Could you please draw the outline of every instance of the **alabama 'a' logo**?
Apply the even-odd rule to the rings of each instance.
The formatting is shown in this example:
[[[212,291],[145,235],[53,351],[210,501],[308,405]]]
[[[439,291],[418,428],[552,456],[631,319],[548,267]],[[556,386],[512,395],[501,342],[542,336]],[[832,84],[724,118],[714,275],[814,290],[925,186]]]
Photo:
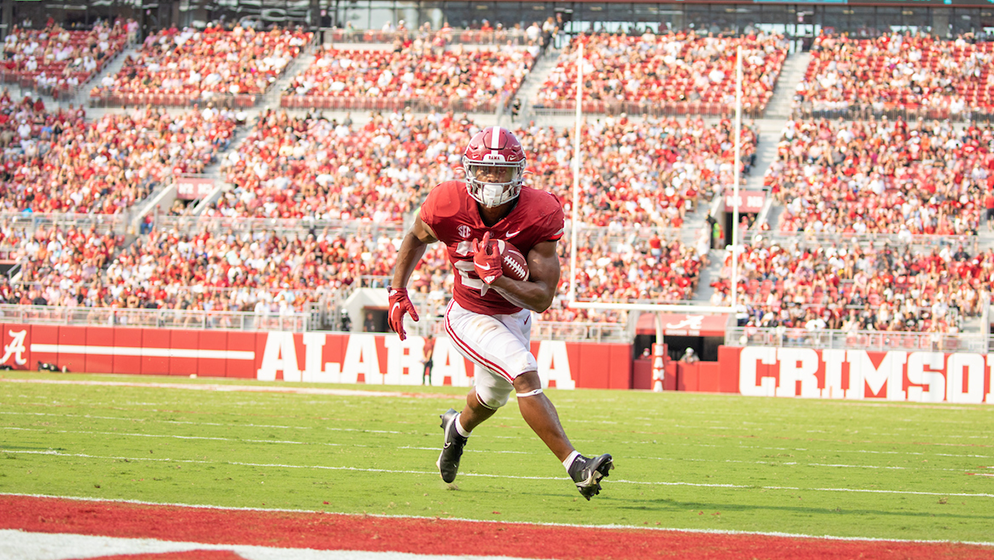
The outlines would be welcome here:
[[[26,334],[26,330],[20,331],[7,331],[12,340],[8,345],[4,346],[4,355],[0,360],[0,364],[5,364],[13,355],[14,361],[17,365],[23,365],[27,363],[24,353],[26,352],[25,342]]]
[[[463,238],[467,238],[471,235],[472,231],[470,227],[466,225],[460,225],[457,229],[458,234]]]

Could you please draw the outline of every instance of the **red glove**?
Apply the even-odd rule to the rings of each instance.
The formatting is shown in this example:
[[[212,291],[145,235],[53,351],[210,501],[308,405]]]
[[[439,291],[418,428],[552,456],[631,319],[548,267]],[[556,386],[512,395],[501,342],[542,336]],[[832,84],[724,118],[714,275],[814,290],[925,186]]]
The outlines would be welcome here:
[[[474,239],[474,266],[477,274],[487,285],[491,284],[497,279],[503,275],[502,268],[502,260],[496,244],[490,244],[490,233],[486,232],[481,243]]]
[[[389,304],[388,323],[391,329],[397,333],[402,341],[406,339],[406,334],[403,321],[405,313],[409,313],[415,322],[419,321],[419,317],[415,308],[408,296],[406,288],[395,289],[389,288]]]

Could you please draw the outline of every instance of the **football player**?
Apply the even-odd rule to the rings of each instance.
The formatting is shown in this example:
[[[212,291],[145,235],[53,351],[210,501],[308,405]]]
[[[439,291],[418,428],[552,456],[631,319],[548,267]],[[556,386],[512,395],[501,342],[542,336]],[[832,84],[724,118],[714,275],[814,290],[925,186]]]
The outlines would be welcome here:
[[[444,329],[460,353],[474,363],[474,386],[461,413],[451,409],[441,415],[444,445],[437,463],[442,479],[449,484],[455,480],[462,452],[473,430],[505,404],[514,389],[522,416],[565,467],[581,494],[588,500],[600,492],[600,481],[613,467],[611,454],[590,458],[580,455],[569,442],[552,403],[543,393],[535,359],[530,350],[531,311],[544,312],[553,301],[561,275],[556,244],[564,233],[564,212],[555,195],[523,185],[526,158],[518,139],[504,127],[488,127],[472,137],[462,159],[467,180],[442,182],[431,191],[400,247],[389,294],[389,325],[404,340],[404,314],[419,320],[405,286],[428,244],[443,241],[455,274],[453,297],[444,313]],[[525,282],[502,275],[501,256],[489,241],[504,239],[525,254],[530,274]]]

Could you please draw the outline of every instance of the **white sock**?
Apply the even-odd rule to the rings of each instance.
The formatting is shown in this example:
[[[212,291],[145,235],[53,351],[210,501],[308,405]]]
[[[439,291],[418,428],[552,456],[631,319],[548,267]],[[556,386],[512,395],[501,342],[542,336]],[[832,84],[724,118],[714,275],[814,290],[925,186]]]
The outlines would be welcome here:
[[[576,459],[576,458],[580,457],[580,453],[574,449],[567,458],[567,459],[563,461],[563,465],[568,472],[573,463]]]
[[[471,431],[466,431],[459,420],[461,413],[456,416],[454,422],[455,426],[458,433],[463,437],[468,437],[471,435]]]

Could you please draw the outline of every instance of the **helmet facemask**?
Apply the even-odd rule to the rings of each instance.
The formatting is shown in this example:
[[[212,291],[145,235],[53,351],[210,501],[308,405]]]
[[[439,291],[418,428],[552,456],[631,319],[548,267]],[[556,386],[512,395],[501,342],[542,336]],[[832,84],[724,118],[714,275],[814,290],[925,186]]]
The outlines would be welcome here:
[[[523,182],[525,161],[509,162],[497,160],[503,158],[499,155],[491,159],[487,153],[483,161],[475,161],[463,156],[463,167],[465,171],[469,194],[482,205],[486,207],[496,207],[515,199],[519,196]]]

